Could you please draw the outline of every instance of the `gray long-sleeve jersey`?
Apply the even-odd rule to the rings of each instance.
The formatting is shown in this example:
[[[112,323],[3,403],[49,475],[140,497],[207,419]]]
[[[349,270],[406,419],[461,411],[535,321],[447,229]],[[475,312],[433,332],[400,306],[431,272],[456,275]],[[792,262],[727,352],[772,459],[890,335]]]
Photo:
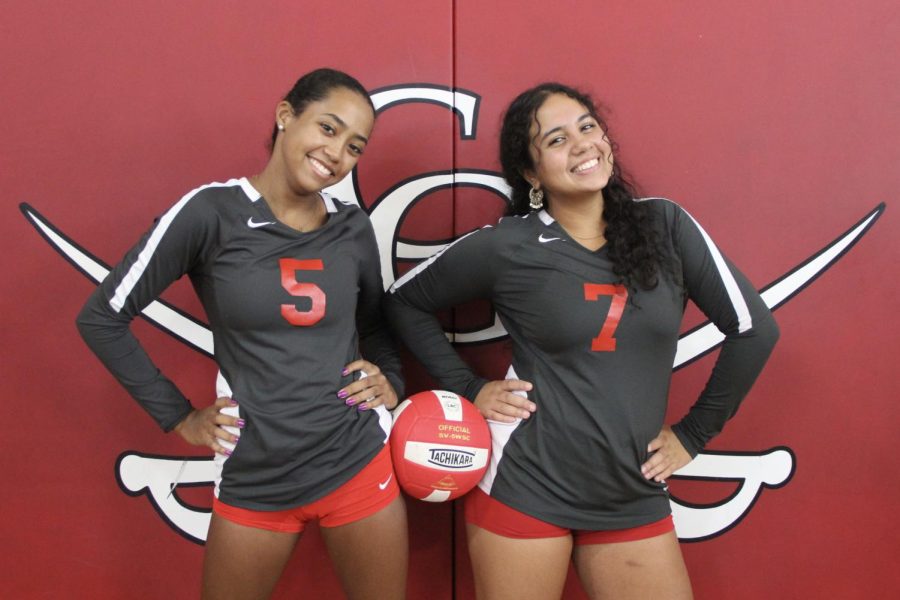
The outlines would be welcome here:
[[[216,361],[246,424],[231,457],[217,461],[221,468],[218,498],[232,505],[257,510],[274,510],[307,504],[331,492],[357,474],[384,446],[391,418],[383,408],[366,413],[345,405],[335,394],[355,376],[342,376],[343,367],[361,356],[379,365],[401,395],[400,364],[381,315],[383,288],[374,231],[364,211],[322,195],[329,218],[322,228],[304,234],[279,223],[259,194],[245,178],[222,183],[209,184],[192,191],[165,213],[114,269],[91,296],[77,319],[84,340],[128,391],[167,432],[189,413],[192,406],[173,383],[160,373],[129,329],[130,321],[176,279],[187,273],[207,314],[214,337]]]
[[[647,446],[663,426],[674,358],[687,296],[727,335],[708,384],[687,415],[672,428],[691,456],[700,451],[734,413],[765,363],[778,336],[777,325],[755,289],[720,252],[699,225],[677,204],[658,198],[648,200],[665,246],[683,279],[683,286],[663,274],[655,290],[630,290],[618,283],[605,247],[593,252],[574,241],[546,211],[507,219],[464,236],[396,281],[386,299],[389,317],[407,345],[440,384],[473,400],[485,382],[456,355],[433,312],[476,298],[490,299],[512,341],[512,363],[508,376],[532,382],[529,398],[538,406],[530,418],[509,424],[490,421],[494,448],[491,465],[479,487],[502,502],[525,513],[563,527],[592,530],[628,528],[659,520],[671,512],[665,485],[644,478],[639,468],[649,457]]]

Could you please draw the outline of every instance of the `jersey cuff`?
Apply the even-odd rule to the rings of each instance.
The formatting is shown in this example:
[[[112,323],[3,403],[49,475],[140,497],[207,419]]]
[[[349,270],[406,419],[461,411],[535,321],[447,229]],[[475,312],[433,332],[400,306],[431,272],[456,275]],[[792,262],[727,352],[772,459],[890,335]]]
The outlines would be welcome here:
[[[476,377],[473,381],[466,385],[462,395],[467,399],[473,403],[483,387],[490,381],[479,377]]]
[[[398,399],[398,404],[403,401],[405,392],[405,384],[403,378],[399,373],[391,372],[384,372],[385,376],[391,384],[395,392]]]
[[[159,424],[165,433],[171,432],[179,424],[187,418],[194,409],[188,401],[184,409],[184,410],[173,419],[167,422],[162,420]]]
[[[683,421],[672,426],[672,430],[692,459],[703,449],[704,444],[696,444],[688,435],[684,430]]]

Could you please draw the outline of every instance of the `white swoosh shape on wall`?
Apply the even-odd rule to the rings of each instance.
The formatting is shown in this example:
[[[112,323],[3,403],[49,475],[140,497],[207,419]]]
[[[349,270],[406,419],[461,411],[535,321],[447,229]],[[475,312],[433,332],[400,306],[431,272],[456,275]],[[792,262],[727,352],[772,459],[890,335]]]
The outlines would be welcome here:
[[[859,222],[842,235],[808,259],[760,291],[762,297],[769,308],[773,310],[781,306],[817,278],[853,246],[885,211],[885,204],[881,203]],[[213,356],[213,335],[207,326],[162,300],[156,300],[144,309],[143,316],[163,330],[209,356]],[[79,270],[96,283],[101,282],[109,272],[109,268],[56,228],[27,204],[21,204],[20,209],[46,240]],[[689,332],[683,333],[680,337],[673,366],[676,370],[703,356],[722,343],[724,336],[711,322],[707,321]]]
[[[676,473],[675,477],[720,480],[738,480],[740,484],[734,495],[715,505],[696,506],[675,497],[670,498],[678,536],[683,541],[699,541],[720,535],[739,523],[754,505],[764,487],[776,488],[784,485],[792,478],[795,462],[789,448],[775,448],[765,452],[702,452],[690,463]],[[125,452],[118,459],[116,473],[121,488],[131,495],[146,494],[163,519],[175,530],[190,540],[203,543],[210,517],[209,511],[184,504],[173,492],[178,485],[211,485],[214,475],[213,460],[194,457],[164,457]],[[760,291],[767,306],[774,311],[811,283],[847,252],[866,232],[882,214],[886,206],[882,203],[846,232],[814,255]],[[145,308],[141,315],[161,329],[208,356],[213,354],[212,333],[206,325],[164,301],[156,300]],[[84,275],[96,283],[101,282],[109,272],[109,267],[91,255],[26,204],[19,207],[41,235]],[[680,336],[674,364],[675,371],[709,352],[722,343],[724,336],[709,321]],[[494,329],[503,332],[495,315]]]

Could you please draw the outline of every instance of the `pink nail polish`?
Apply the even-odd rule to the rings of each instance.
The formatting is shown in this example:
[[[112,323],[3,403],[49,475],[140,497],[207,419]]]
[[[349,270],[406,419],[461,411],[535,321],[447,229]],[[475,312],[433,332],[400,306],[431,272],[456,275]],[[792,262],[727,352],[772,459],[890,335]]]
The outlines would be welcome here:
[[[237,401],[232,398],[229,401],[232,406],[236,406],[238,405]]]
[[[337,394],[338,397],[342,399],[346,398],[348,396],[348,392],[347,392],[344,390],[340,390]]]
[[[230,456],[232,455],[232,451],[226,448],[223,448],[223,452],[226,456]]]
[[[353,397],[349,398],[345,401],[345,404],[349,406],[353,406],[356,402],[356,401]]]
[[[369,407],[367,404],[363,403],[358,406],[358,410],[360,411],[364,411],[369,409]]]
[[[347,376],[349,374],[349,370],[345,368],[342,371],[342,375],[345,376]]]
[[[236,426],[239,428],[243,428],[245,425],[246,424],[244,419],[238,419],[236,423]]]

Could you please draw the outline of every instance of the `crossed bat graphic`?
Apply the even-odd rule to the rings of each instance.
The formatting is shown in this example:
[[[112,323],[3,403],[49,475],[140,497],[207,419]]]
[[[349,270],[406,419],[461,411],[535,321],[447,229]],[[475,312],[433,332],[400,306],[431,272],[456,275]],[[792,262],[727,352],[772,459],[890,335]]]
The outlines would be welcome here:
[[[739,487],[733,494],[716,504],[694,505],[672,496],[671,501],[677,534],[681,541],[699,541],[720,535],[738,524],[751,509],[765,488],[779,488],[788,483],[796,467],[794,453],[786,446],[759,452],[703,452],[672,477],[737,482]],[[130,495],[145,495],[161,516],[176,532],[199,544],[205,541],[211,510],[191,506],[182,501],[176,492],[178,487],[211,486],[216,476],[214,459],[206,458],[150,455],[126,450],[117,459],[116,474],[121,488]],[[809,285],[855,245],[884,212],[885,204],[881,203],[848,230],[802,263],[759,291],[769,309],[776,310]],[[143,310],[142,316],[160,329],[208,357],[213,357],[213,335],[205,324],[165,301],[155,300]],[[19,206],[26,218],[46,240],[78,270],[95,283],[101,282],[109,272],[109,267],[55,227],[28,204]],[[725,336],[708,321],[680,335],[673,370],[682,368],[713,350],[723,342]],[[403,242],[390,241],[392,257],[399,247],[407,249],[402,253],[417,257],[423,249],[405,247]],[[493,327],[485,330],[491,339],[502,334],[502,330]],[[387,196],[377,208],[384,209],[390,204]],[[378,232],[379,220],[373,212],[372,218]],[[435,251],[441,247],[437,245],[429,250]]]

